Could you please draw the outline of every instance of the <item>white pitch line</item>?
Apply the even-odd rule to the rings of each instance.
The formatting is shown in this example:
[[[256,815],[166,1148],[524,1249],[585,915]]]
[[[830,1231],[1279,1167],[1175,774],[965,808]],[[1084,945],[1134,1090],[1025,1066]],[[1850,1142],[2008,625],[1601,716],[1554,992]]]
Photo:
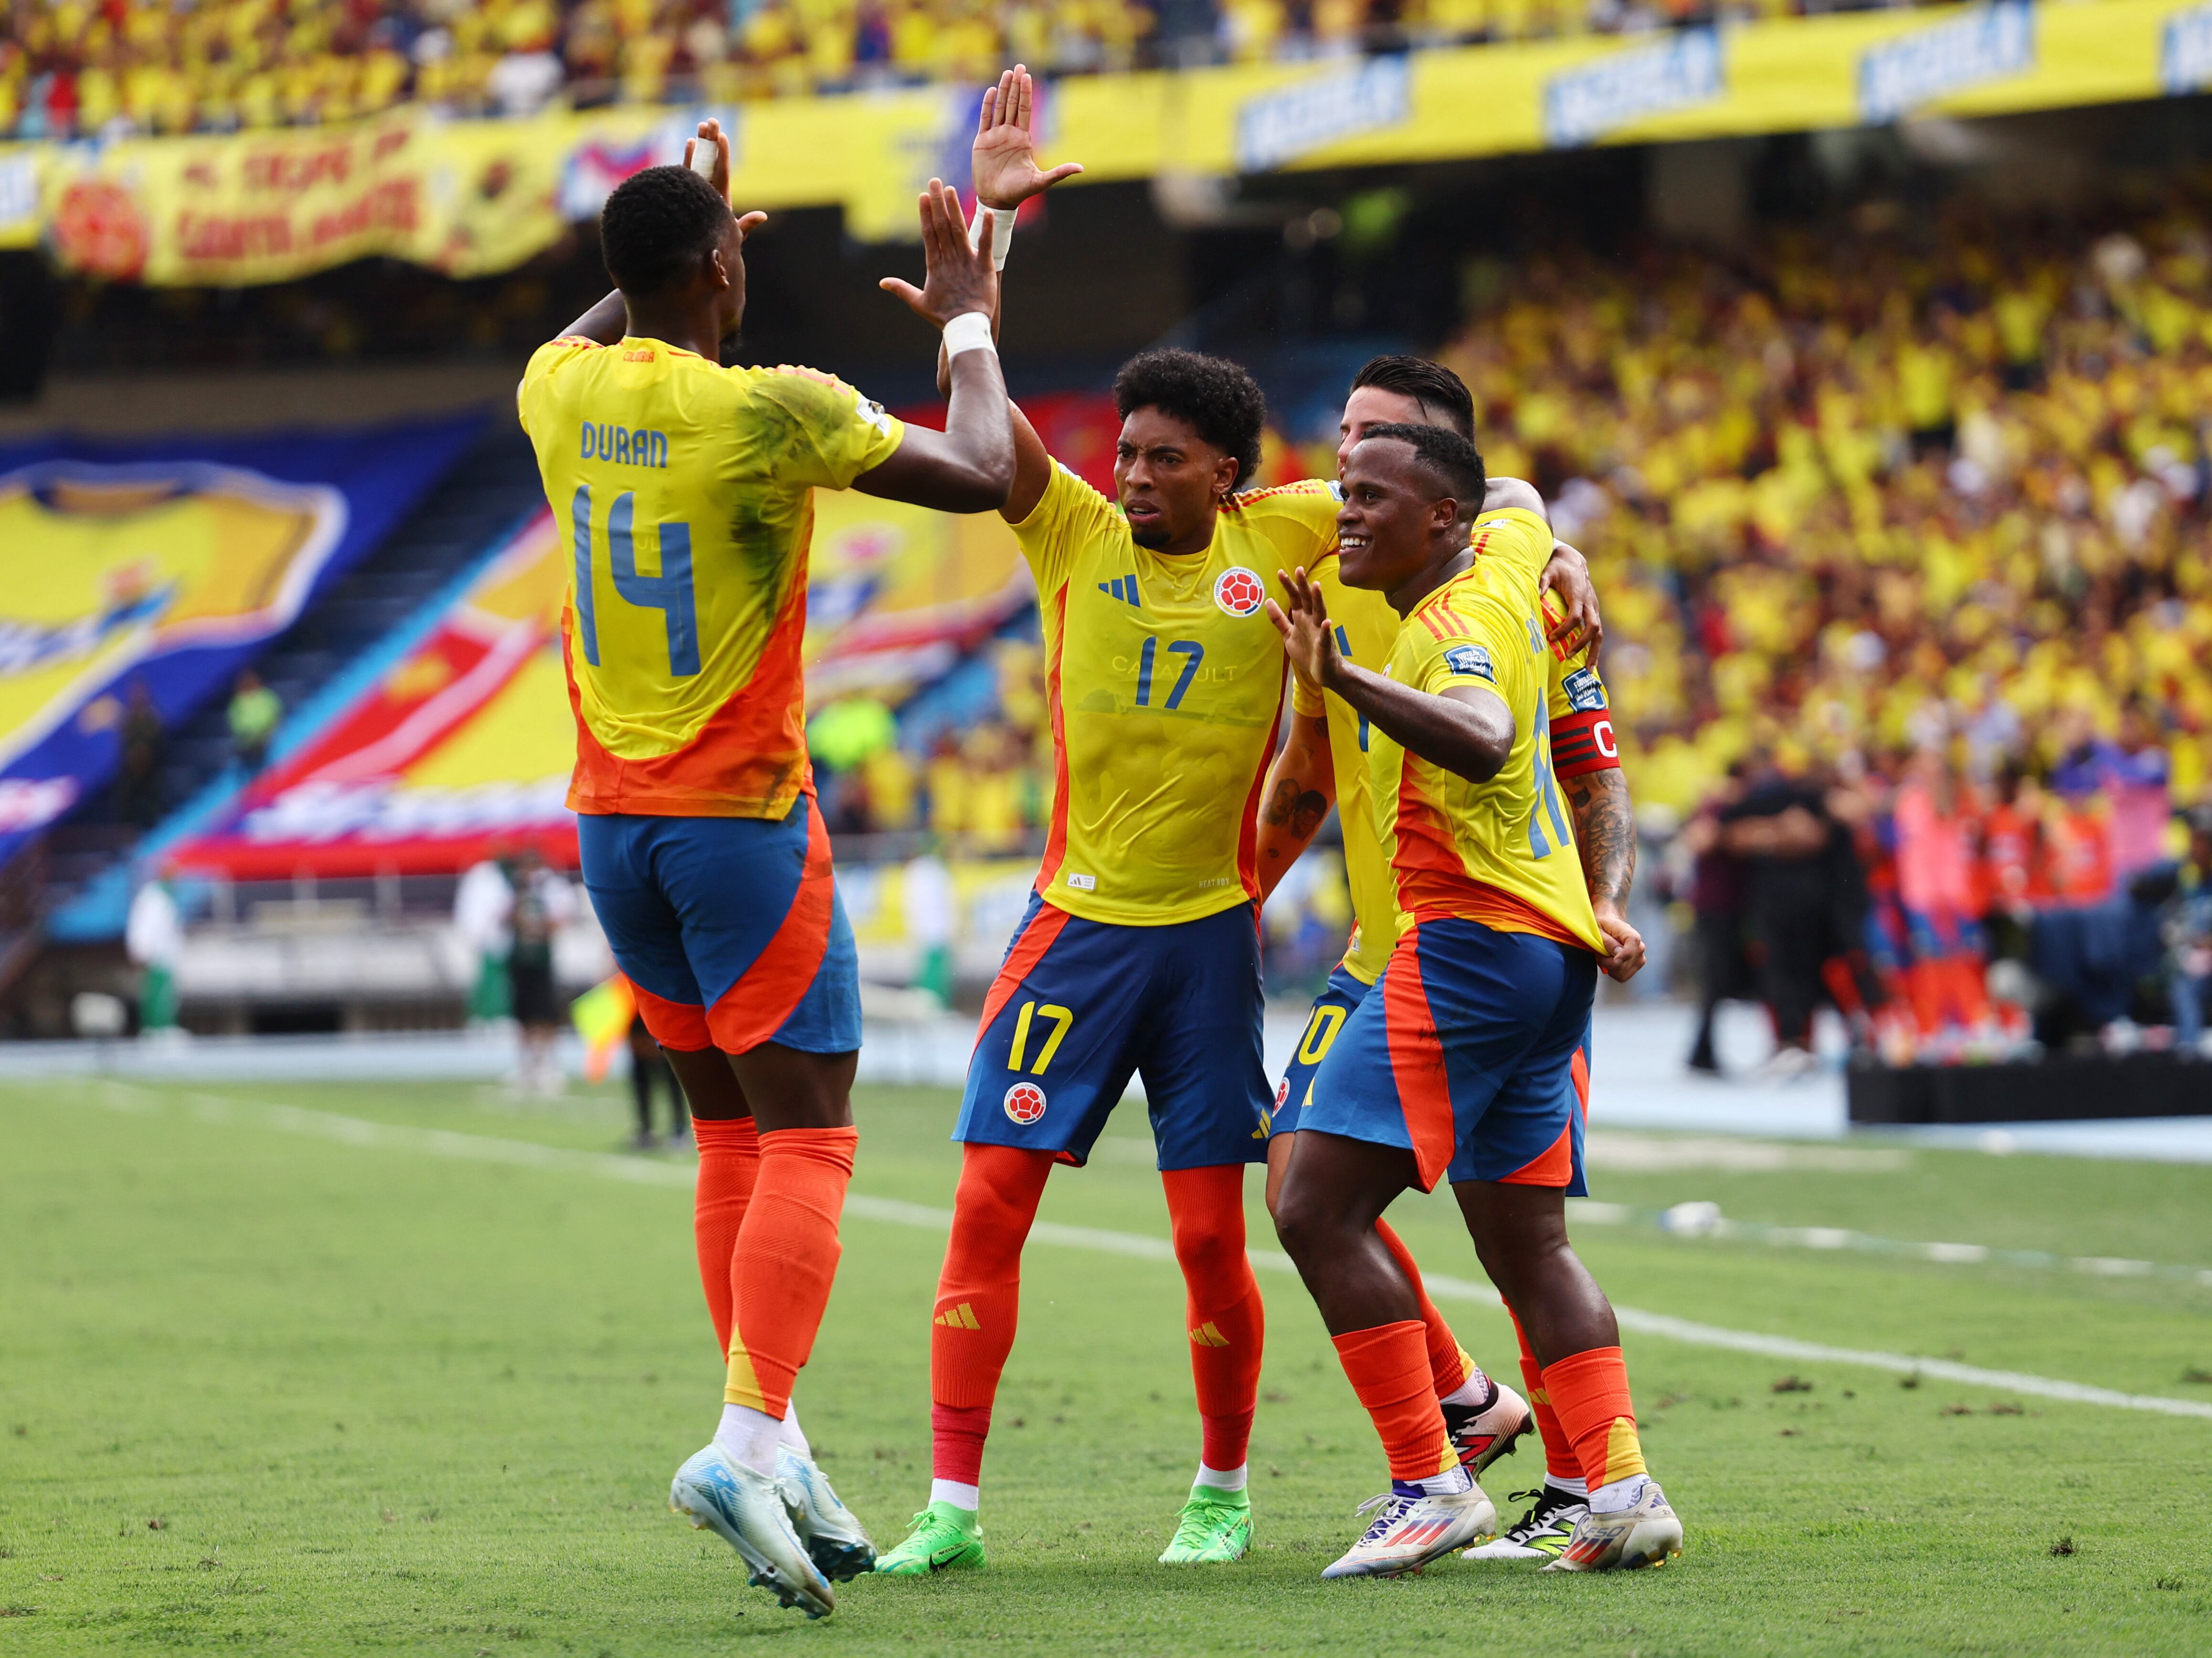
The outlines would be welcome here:
[[[560,1148],[538,1143],[389,1124],[289,1106],[243,1102],[194,1093],[184,1101],[189,1115],[200,1121],[262,1127],[358,1147],[413,1151],[440,1157],[556,1171],[592,1174],[636,1184],[688,1189],[695,1185],[692,1166],[636,1157]],[[2212,1403],[2144,1395],[2021,1373],[1988,1370],[1946,1360],[1842,1347],[1727,1328],[1616,1305],[1619,1325],[1638,1333],[1687,1345],[1797,1361],[1857,1366],[2073,1403],[2212,1420]],[[1152,1236],[1039,1221],[1028,1235],[1036,1242],[1163,1262],[1175,1260],[1170,1242]],[[953,1213],[946,1209],[851,1193],[844,1213],[872,1222],[948,1233]],[[106,1080],[93,1090],[102,1104],[134,1114],[157,1114],[166,1096],[131,1084]],[[1424,1275],[1431,1297],[1489,1306],[1503,1304],[1491,1286],[1450,1277]],[[1279,1251],[1248,1250],[1255,1270],[1294,1274],[1295,1264]]]

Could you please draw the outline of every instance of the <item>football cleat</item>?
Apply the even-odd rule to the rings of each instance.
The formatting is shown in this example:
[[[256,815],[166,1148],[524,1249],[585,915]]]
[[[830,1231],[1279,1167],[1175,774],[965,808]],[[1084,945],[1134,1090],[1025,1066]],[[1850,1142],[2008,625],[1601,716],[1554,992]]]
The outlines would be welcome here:
[[[1447,1404],[1442,1407],[1448,1431],[1462,1464],[1477,1478],[1492,1463],[1510,1453],[1516,1442],[1530,1430],[1534,1422],[1533,1411],[1519,1394],[1492,1377],[1492,1397],[1490,1404],[1479,1409]]]
[[[811,1457],[787,1445],[779,1448],[777,1481],[793,1527],[817,1569],[831,1582],[847,1581],[872,1569],[877,1550],[859,1521],[843,1503]]]
[[[1547,1571],[1595,1571],[1636,1569],[1662,1565],[1681,1553],[1684,1529],[1665,1499],[1658,1484],[1643,1475],[1631,1489],[1635,1500],[1626,1507],[1602,1511],[1587,1510],[1577,1521],[1565,1550],[1540,1570]]]
[[[981,1568],[988,1563],[978,1515],[947,1502],[934,1502],[912,1519],[913,1530],[899,1545],[877,1558],[873,1570],[877,1574],[925,1576],[941,1570]]]
[[[816,1619],[834,1611],[834,1591],[815,1565],[793,1527],[778,1480],[736,1462],[719,1444],[711,1443],[682,1465],[672,1483],[670,1507],[688,1517],[695,1528],[712,1528],[738,1552],[750,1568],[749,1582],[773,1593],[783,1606],[797,1606]]]
[[[1159,1564],[1197,1564],[1235,1562],[1249,1552],[1251,1532],[1251,1511],[1248,1492],[1194,1485],[1182,1513],[1177,1528],[1166,1550],[1158,1558]]]
[[[1531,1507],[1521,1519],[1491,1542],[1465,1551],[1462,1558],[1472,1560],[1556,1559],[1565,1548],[1587,1507],[1584,1497],[1548,1485],[1541,1489],[1515,1493],[1512,1500],[1531,1499]]]
[[[1431,1496],[1394,1481],[1393,1489],[1362,1504],[1356,1512],[1380,1511],[1352,1549],[1324,1570],[1322,1577],[1392,1576],[1419,1570],[1425,1564],[1490,1534],[1496,1527],[1496,1510],[1480,1486],[1447,1496]]]

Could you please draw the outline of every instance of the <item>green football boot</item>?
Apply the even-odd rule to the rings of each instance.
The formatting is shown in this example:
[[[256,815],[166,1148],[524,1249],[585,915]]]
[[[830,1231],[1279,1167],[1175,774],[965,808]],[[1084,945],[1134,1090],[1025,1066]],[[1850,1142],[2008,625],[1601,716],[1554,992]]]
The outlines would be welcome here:
[[[1231,1563],[1244,1557],[1250,1546],[1252,1519],[1248,1491],[1230,1491],[1210,1486],[1194,1486],[1182,1512],[1177,1529],[1167,1549],[1158,1558],[1160,1564]]]
[[[946,1570],[981,1568],[988,1563],[978,1514],[939,1500],[913,1517],[913,1530],[901,1543],[876,1559],[873,1570],[877,1574],[923,1576]]]

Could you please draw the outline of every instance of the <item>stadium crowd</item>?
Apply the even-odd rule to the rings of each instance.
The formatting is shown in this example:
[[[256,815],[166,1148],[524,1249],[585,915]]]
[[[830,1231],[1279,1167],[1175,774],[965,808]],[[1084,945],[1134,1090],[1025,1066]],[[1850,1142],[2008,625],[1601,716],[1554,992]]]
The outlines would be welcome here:
[[[459,113],[526,113],[559,96],[580,104],[696,100],[718,103],[890,84],[982,81],[1014,58],[1059,75],[1122,71],[1142,67],[1319,57],[1475,41],[1646,29],[1707,20],[1850,8],[1810,0],[10,0],[0,42],[0,137],[46,138],[309,125],[372,114],[411,100]]]
[[[1474,270],[1474,313],[1444,355],[1478,391],[1494,467],[1536,477],[1597,570],[1616,644],[1605,665],[1639,803],[1714,826],[1684,843],[1706,854],[1702,908],[1723,908],[1733,861],[1748,947],[1785,1041],[1802,1037],[1816,986],[1864,1015],[1892,1051],[2002,1042],[2024,1016],[1989,999],[1981,965],[1990,955],[2033,965],[2033,995],[2046,1040],[2100,1029],[2124,1041],[2132,1017],[2196,1033],[2178,984],[2197,945],[2166,939],[2166,1007],[2141,987],[2160,976],[2160,908],[2203,875],[2181,814],[2206,807],[2212,738],[2212,560],[2206,559],[2209,465],[2202,421],[2212,377],[2212,252],[2197,199],[2179,195],[2087,237],[1982,215],[1964,201],[1911,229],[1876,209],[1826,231],[1775,229],[1735,261],[1655,246],[1631,269],[1569,253]],[[1753,816],[1776,834],[1723,827]]]
[[[2197,1040],[2212,946],[2204,896],[2212,877],[2212,559],[2207,556],[2212,478],[2202,422],[2212,399],[2212,249],[2194,199],[2175,197],[2085,238],[1956,208],[1910,232],[1877,210],[1824,230],[1777,229],[1733,259],[1658,243],[1626,264],[1570,251],[1469,269],[1469,318],[1442,354],[1474,388],[1492,471],[1534,478],[1596,571],[1609,624],[1606,663],[1623,751],[1649,835],[1673,850],[1645,870],[1680,906],[1698,977],[1712,997],[1755,993],[1773,1009],[1786,1048],[1805,1042],[1815,1001],[1833,1000],[1890,1054],[1994,1052],[2030,1032],[2052,1041],[2148,1024]],[[1042,822],[1049,758],[1034,647],[1001,641],[997,709],[913,752],[884,740],[833,788],[847,831],[920,827],[1008,852]],[[1333,467],[1333,436],[1273,446],[1266,482]]]

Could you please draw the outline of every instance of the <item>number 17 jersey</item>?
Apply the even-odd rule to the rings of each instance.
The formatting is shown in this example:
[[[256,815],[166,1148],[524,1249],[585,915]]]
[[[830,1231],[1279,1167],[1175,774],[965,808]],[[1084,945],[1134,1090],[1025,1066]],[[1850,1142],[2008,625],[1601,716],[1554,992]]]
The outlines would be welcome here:
[[[1260,788],[1275,747],[1286,666],[1280,637],[1262,608],[1278,570],[1311,566],[1335,541],[1335,486],[1312,482],[1236,495],[1218,514],[1212,542],[1204,554],[1173,556],[1138,547],[1116,506],[1056,463],[1042,498],[1013,531],[1036,579],[1044,631],[1055,772],[1050,829],[1036,890],[1051,906],[1088,920],[1152,926],[1195,920],[1257,899],[1256,814]]]

